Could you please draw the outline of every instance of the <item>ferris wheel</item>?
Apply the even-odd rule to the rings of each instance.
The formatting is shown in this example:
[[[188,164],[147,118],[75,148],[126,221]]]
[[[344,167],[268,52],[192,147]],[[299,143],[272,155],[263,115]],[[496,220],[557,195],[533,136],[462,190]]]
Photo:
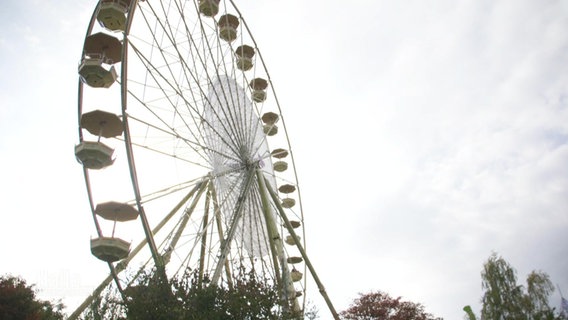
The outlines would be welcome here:
[[[132,284],[121,272],[128,268],[153,268],[170,279],[191,270],[210,285],[230,284],[238,270],[254,271],[275,285],[286,309],[303,312],[306,303],[307,273],[311,274],[333,316],[337,315],[306,253],[304,221],[298,180],[290,145],[279,103],[263,59],[248,26],[232,0],[99,0],[89,23],[79,64],[78,109],[79,141],[75,148],[75,156],[82,165],[96,234],[91,238],[91,252],[98,259],[108,264],[111,274],[69,318],[76,318],[105,287],[113,284],[120,292]]]

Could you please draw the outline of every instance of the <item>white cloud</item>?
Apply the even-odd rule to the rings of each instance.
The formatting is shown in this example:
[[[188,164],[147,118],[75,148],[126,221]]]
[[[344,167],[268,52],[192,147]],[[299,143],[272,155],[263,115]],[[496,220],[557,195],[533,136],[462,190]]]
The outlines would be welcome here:
[[[518,268],[521,280],[531,269],[543,269],[563,288],[568,287],[567,269],[568,181],[568,86],[566,2],[558,1],[432,1],[364,1],[340,2],[300,1],[238,3],[267,62],[283,110],[298,168],[306,217],[308,249],[337,309],[344,309],[357,292],[378,289],[426,304],[427,310],[450,320],[461,317],[463,304],[477,305],[481,293],[479,271],[493,249]],[[73,159],[72,147],[76,140],[76,68],[86,27],[94,3],[21,1],[14,9],[22,19],[3,19],[2,54],[0,149],[4,158],[0,190],[11,197],[3,202],[7,214],[1,222],[15,227],[2,235],[2,243],[19,239],[19,245],[5,249],[11,258],[0,271],[23,272],[55,298],[70,279],[80,278],[81,286],[94,287],[105,268],[95,262],[85,247],[94,227],[83,216],[87,205],[80,169]],[[53,270],[27,263],[31,257],[55,261]],[[53,239],[48,248],[57,250],[57,260],[37,239]],[[33,239],[23,236],[24,229],[38,236]],[[44,279],[56,277],[63,285]],[[317,289],[313,286],[313,300],[318,299]]]
[[[419,3],[411,10],[377,14],[385,7],[364,11],[362,19],[348,19],[334,28],[327,23],[328,31],[339,39],[325,53],[324,88],[332,88],[333,95],[316,95],[315,106],[324,105],[328,119],[319,125],[328,140],[322,148],[310,146],[305,152],[337,150],[313,176],[309,183],[322,194],[311,194],[313,202],[323,205],[327,215],[326,192],[337,194],[337,185],[345,204],[333,205],[338,210],[329,219],[340,221],[342,227],[333,231],[349,235],[342,247],[350,260],[373,265],[378,270],[374,275],[343,284],[353,293],[355,284],[382,287],[381,271],[400,270],[399,258],[418,270],[429,267],[432,257],[443,257],[453,271],[440,271],[448,276],[436,278],[445,283],[461,283],[454,289],[471,298],[453,306],[433,301],[435,311],[449,318],[459,317],[463,304],[478,302],[481,264],[493,250],[513,255],[522,270],[529,270],[536,259],[550,260],[554,255],[557,265],[567,266],[559,257],[565,256],[566,246],[560,241],[556,248],[538,252],[533,248],[558,238],[555,226],[566,223],[566,170],[562,164],[566,162],[566,93],[565,40],[559,37],[566,22],[560,14],[564,6],[558,2],[536,7],[527,1],[521,4],[506,1],[495,4],[472,2],[454,6],[421,8]],[[427,280],[397,278],[398,288],[406,287],[409,292],[426,287],[421,296],[438,295]],[[331,187],[316,183],[328,174],[338,178],[338,184]],[[440,262],[439,271],[449,268]],[[383,14],[383,19],[368,19]]]

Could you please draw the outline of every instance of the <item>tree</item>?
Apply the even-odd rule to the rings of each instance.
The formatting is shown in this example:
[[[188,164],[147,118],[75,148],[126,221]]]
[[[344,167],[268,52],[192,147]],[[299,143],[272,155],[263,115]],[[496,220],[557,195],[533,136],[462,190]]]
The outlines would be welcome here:
[[[99,296],[95,298],[80,319],[87,320],[107,320],[105,319],[124,320],[125,318],[125,312],[124,307],[121,300],[117,300],[117,290],[113,289],[107,288],[103,294],[103,296]]]
[[[516,272],[512,266],[506,261],[495,253],[493,253],[484,265],[482,273],[482,288],[484,292],[482,299],[481,319],[496,320],[558,320],[567,319],[562,315],[557,313],[555,309],[550,307],[548,303],[548,298],[554,290],[554,288],[547,274],[541,271],[532,271],[527,278],[527,285],[526,289],[521,285],[517,285],[517,279]],[[468,305],[464,309],[467,314],[469,319],[475,319],[475,316]]]
[[[483,305],[481,314],[484,319],[493,319],[497,320],[506,319],[524,319],[523,306],[523,295],[522,286],[517,285],[516,272],[505,260],[495,254],[494,253],[484,265],[482,273],[482,287],[485,291],[482,300]]]
[[[128,296],[126,301],[122,302],[129,320],[160,320],[183,319],[183,310],[181,302],[173,295],[171,284],[168,283],[155,272],[149,275],[144,274],[139,282],[135,286],[131,286],[126,292]]]
[[[0,277],[0,319],[7,320],[63,320],[62,310],[64,306],[60,303],[55,304],[51,302],[41,300],[36,297],[36,292],[33,285],[28,285],[25,280],[17,277],[7,275]]]
[[[346,320],[441,320],[441,318],[436,318],[430,314],[425,312],[424,306],[419,303],[415,303],[401,300],[402,297],[394,298],[386,293],[379,291],[364,294],[360,294],[354,301],[347,310],[340,312],[341,317]]]
[[[267,280],[259,278],[254,272],[243,272],[237,274],[231,285],[222,285],[214,286],[209,283],[206,275],[188,274],[171,279],[165,283],[153,272],[141,274],[135,284],[124,290],[126,297],[125,302],[115,295],[108,294],[102,299],[94,303],[83,317],[84,320],[115,319],[142,320],[180,319],[187,320],[237,320],[258,319],[273,320],[298,319],[298,313],[283,313],[281,306],[281,301],[274,284]],[[312,309],[310,314],[315,314]]]

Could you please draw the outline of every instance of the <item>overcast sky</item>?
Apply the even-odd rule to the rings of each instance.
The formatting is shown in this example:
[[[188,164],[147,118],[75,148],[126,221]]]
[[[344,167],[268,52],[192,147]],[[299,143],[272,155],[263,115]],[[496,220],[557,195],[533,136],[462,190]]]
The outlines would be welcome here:
[[[360,291],[382,290],[425,305],[428,311],[449,320],[463,318],[462,307],[470,303],[478,314],[480,308],[482,263],[495,251],[516,267],[521,282],[531,270],[543,270],[568,296],[568,31],[568,1],[558,0],[463,0],[235,1],[251,29],[266,62],[283,111],[294,154],[301,187],[309,254],[337,310],[344,310]],[[80,165],[74,160],[73,147],[77,142],[77,67],[87,26],[96,0],[5,0],[0,3],[0,164],[0,253],[0,274],[13,273],[37,284],[44,299],[64,298],[70,312],[105,277],[108,267],[91,256],[87,242],[94,232]],[[310,297],[320,308],[322,319],[329,318],[313,282]],[[550,304],[559,308],[559,294],[555,291]]]

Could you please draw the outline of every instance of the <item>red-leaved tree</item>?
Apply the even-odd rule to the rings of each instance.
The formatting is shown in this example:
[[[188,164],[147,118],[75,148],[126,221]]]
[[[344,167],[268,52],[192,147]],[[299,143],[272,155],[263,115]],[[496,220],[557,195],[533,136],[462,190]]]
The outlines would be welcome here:
[[[361,294],[354,301],[347,310],[340,312],[342,319],[349,320],[442,320],[442,318],[437,318],[425,311],[423,304],[406,301],[402,301],[400,297],[394,298],[386,293],[378,291],[365,294]]]
[[[63,306],[61,303],[54,303],[36,298],[36,292],[33,285],[29,285],[21,278],[7,275],[5,276],[0,276],[0,319],[5,320],[61,320],[65,318],[62,312]]]

